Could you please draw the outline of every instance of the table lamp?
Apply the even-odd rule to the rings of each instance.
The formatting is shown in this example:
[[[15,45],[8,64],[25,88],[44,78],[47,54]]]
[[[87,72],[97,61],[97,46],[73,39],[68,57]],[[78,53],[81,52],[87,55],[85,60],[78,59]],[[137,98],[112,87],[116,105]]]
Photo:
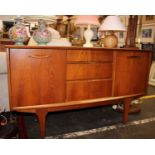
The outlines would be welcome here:
[[[104,47],[109,48],[113,48],[117,47],[118,42],[118,38],[117,37],[114,33],[115,32],[126,31],[126,29],[122,22],[121,22],[119,17],[117,16],[107,16],[103,22],[102,23],[100,27],[99,26],[99,31],[101,32],[105,31],[103,32],[109,32],[109,34],[104,37],[104,42],[103,40]]]
[[[77,16],[77,17],[75,21],[75,25],[78,26],[83,27],[87,27],[87,28],[84,32],[84,36],[86,43],[82,46],[85,47],[93,47],[93,44],[91,42],[92,39],[94,34],[92,30],[91,31],[91,27],[98,27],[100,25],[98,20],[98,16],[94,15],[81,15]]]

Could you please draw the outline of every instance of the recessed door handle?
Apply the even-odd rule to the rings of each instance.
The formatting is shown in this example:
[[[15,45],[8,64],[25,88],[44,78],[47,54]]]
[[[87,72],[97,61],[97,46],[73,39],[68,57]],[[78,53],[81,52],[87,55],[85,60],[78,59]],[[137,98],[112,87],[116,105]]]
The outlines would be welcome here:
[[[127,58],[134,59],[142,57],[138,55],[133,55],[131,56],[127,56]]]
[[[47,55],[29,55],[29,57],[39,59],[47,58],[51,56]]]

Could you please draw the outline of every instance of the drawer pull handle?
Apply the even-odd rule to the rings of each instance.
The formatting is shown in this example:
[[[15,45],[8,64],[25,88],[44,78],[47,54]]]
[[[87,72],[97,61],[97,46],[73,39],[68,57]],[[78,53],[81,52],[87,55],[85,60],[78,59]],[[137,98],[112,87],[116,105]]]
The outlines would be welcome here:
[[[131,58],[135,59],[136,58],[140,58],[142,56],[134,55],[132,56],[127,56],[127,58]]]
[[[48,55],[31,55],[28,57],[39,59],[51,57]]]

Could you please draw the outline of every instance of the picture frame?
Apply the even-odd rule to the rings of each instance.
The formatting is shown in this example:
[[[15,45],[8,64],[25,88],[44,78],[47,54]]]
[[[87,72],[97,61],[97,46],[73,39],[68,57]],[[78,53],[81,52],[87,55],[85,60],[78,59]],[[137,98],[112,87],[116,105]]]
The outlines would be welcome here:
[[[154,43],[155,37],[155,25],[151,25],[153,26],[142,26],[141,33],[141,42],[144,43]]]

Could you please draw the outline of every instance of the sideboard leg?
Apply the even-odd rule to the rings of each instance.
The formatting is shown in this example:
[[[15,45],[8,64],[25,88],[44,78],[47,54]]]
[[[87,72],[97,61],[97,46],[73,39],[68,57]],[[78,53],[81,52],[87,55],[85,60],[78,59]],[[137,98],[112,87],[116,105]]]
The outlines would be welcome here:
[[[128,98],[124,100],[124,106],[123,117],[123,121],[124,125],[126,122],[127,124],[129,111],[130,108],[130,104],[132,100],[131,98]]]
[[[45,130],[46,120],[47,110],[43,109],[40,109],[36,111],[37,117],[38,117],[39,125],[40,133],[40,137],[43,138],[45,137]]]

